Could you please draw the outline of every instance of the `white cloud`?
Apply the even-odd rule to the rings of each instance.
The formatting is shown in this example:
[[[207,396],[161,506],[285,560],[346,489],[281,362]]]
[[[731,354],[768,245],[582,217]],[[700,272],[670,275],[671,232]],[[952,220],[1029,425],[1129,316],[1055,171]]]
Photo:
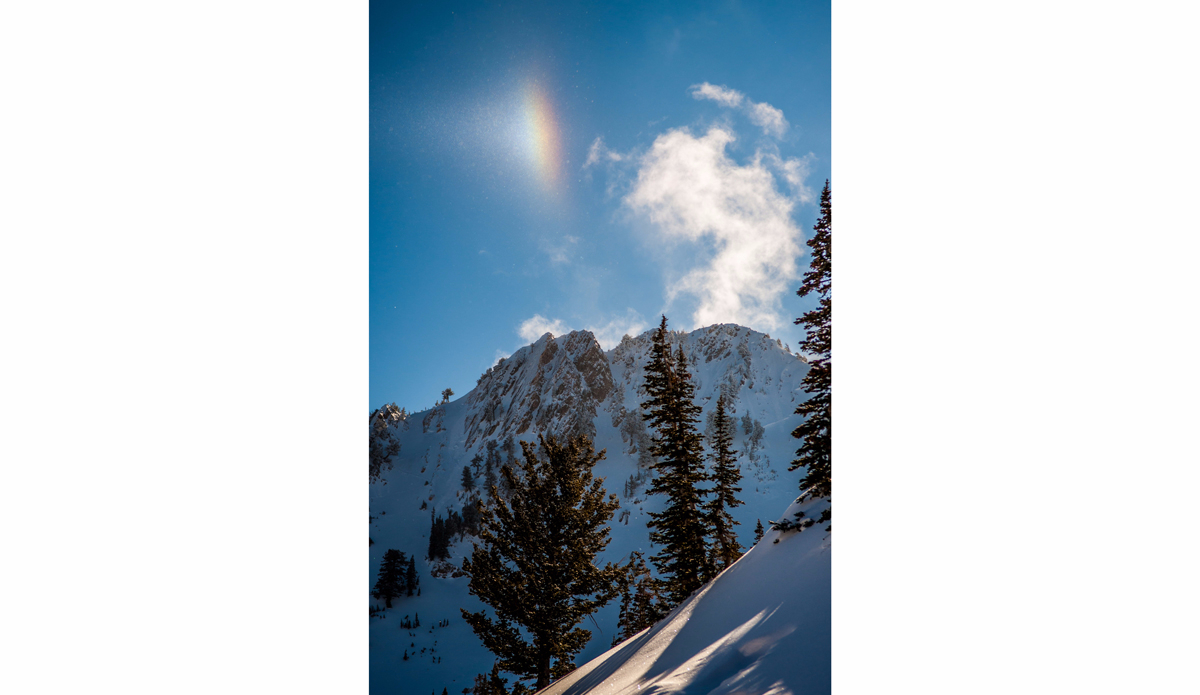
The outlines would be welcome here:
[[[602,137],[597,137],[589,148],[588,154],[582,168],[586,169],[602,161],[617,162],[621,161],[625,158],[620,154],[609,149],[604,145]]]
[[[568,333],[572,330],[559,319],[551,320],[544,317],[539,314],[535,315],[521,323],[517,330],[518,335],[526,342],[531,343],[535,341],[547,332],[551,333],[556,336]]]
[[[803,183],[808,177],[815,156],[810,153],[802,158],[782,158],[775,154],[766,154],[762,158],[786,180],[795,195],[801,203],[810,203],[815,200],[814,191]]]
[[[782,111],[765,102],[757,103],[747,98],[742,93],[724,86],[718,86],[706,82],[689,87],[690,93],[696,100],[707,99],[714,101],[727,108],[742,108],[754,124],[762,128],[765,134],[780,138],[785,134],[789,126]]]
[[[593,333],[599,343],[604,350],[610,350],[618,344],[624,335],[637,336],[646,330],[649,326],[643,316],[632,308],[628,308],[623,316],[616,317],[600,326],[590,325],[585,329]]]
[[[789,126],[781,111],[764,102],[760,103],[748,102],[748,114],[751,121],[757,125],[763,128],[764,133],[779,138],[785,134]]]
[[[723,85],[719,86],[705,82],[690,87],[690,91],[693,98],[698,100],[705,99],[713,100],[726,107],[735,108],[741,105],[744,99],[744,95],[736,90],[730,89]]]
[[[716,250],[705,266],[695,268],[668,287],[668,302],[681,293],[692,294],[700,300],[692,319],[696,327],[722,322],[733,322],[766,330],[776,330],[786,323],[779,302],[797,276],[796,259],[802,253],[796,241],[803,237],[790,216],[797,199],[778,192],[769,161],[790,181],[803,175],[806,162],[758,153],[746,165],[740,165],[725,154],[726,146],[736,139],[732,130],[716,125],[698,138],[686,128],[670,130],[657,138],[650,149],[640,160],[636,181],[623,202],[635,213],[645,216],[664,236],[694,242],[711,240]]]
[[[593,334],[603,349],[608,350],[616,346],[624,335],[636,336],[645,331],[649,326],[644,317],[632,308],[627,308],[624,314],[611,317],[607,322],[601,324],[587,325],[585,329]],[[517,333],[524,342],[532,343],[548,332],[557,337],[571,332],[573,329],[560,319],[550,319],[537,314],[520,324]],[[506,355],[497,350],[496,359]]]
[[[492,365],[494,366],[502,359],[506,359],[511,356],[511,353],[504,351],[498,348],[495,352]]]

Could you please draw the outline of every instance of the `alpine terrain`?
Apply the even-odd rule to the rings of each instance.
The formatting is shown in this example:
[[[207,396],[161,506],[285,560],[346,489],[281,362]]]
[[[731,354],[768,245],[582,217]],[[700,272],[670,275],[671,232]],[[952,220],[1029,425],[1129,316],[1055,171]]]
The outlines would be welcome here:
[[[481,374],[475,389],[453,401],[448,389],[437,406],[412,414],[392,403],[371,413],[370,556],[370,680],[373,693],[470,693],[477,674],[490,674],[496,660],[461,617],[460,609],[476,612],[487,607],[467,590],[470,579],[462,569],[479,523],[471,500],[507,492],[499,468],[521,456],[521,441],[536,442],[538,435],[587,435],[606,455],[593,470],[620,505],[612,517],[611,541],[595,563],[625,563],[634,551],[651,556],[647,513],[663,511],[662,495],[646,496],[652,477],[651,434],[641,414],[653,332],[626,338],[606,352],[589,331],[576,331],[558,337],[548,333]],[[549,686],[547,693],[829,693],[830,541],[822,523],[803,532],[770,525],[818,504],[795,504],[801,471],[788,471],[799,444],[791,432],[802,422],[794,409],[808,396],[800,385],[809,365],[778,340],[742,326],[723,324],[667,335],[673,352],[682,348],[692,380],[707,455],[712,452],[718,398],[736,429],[732,444],[741,473],[739,505],[729,510],[740,547],[749,551],[655,625],[614,646],[620,600],[611,601],[582,624],[592,637],[574,663],[580,668]],[[767,531],[756,547],[755,530],[759,521]]]

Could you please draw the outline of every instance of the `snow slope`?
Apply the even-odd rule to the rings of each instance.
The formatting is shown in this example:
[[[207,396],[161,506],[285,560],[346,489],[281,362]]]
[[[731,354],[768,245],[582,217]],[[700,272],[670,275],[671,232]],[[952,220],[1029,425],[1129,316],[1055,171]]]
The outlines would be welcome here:
[[[696,695],[727,695],[742,694],[798,695],[830,692],[831,552],[828,536],[817,526],[804,532],[771,530],[742,558],[673,611],[667,619],[625,641],[542,691],[542,695],[581,695],[588,692],[609,695],[654,695],[673,693]],[[792,505],[785,514],[789,515],[807,507]]]
[[[389,431],[400,449],[380,481],[370,486],[370,538],[368,591],[373,584],[383,553],[391,547],[416,556],[422,595],[399,598],[383,617],[370,619],[371,688],[374,693],[460,693],[472,683],[475,674],[490,670],[494,660],[462,620],[458,609],[479,610],[483,604],[467,594],[467,577],[430,576],[436,568],[425,560],[432,515],[461,509],[467,498],[461,487],[462,468],[477,454],[485,453],[488,442],[535,440],[538,433],[587,433],[608,456],[594,470],[622,503],[613,520],[612,541],[598,561],[622,561],[633,550],[650,551],[646,512],[661,510],[662,499],[645,497],[648,434],[640,416],[644,367],[649,356],[651,332],[625,340],[606,353],[587,330],[560,336],[544,335],[483,374],[475,389],[458,399],[389,423]],[[743,474],[741,499],[746,503],[732,511],[743,547],[751,546],[756,519],[766,524],[795,499],[799,472],[786,471],[798,444],[789,434],[800,421],[793,408],[805,395],[800,385],[808,365],[776,340],[748,328],[725,324],[671,334],[672,345],[683,345],[706,419],[723,392],[739,425],[735,444]],[[585,663],[609,650],[616,627],[618,608],[615,600],[583,624],[594,636],[575,663]],[[458,567],[471,549],[470,537],[452,546],[450,563]],[[399,625],[405,615],[420,614],[421,628],[406,631]]]

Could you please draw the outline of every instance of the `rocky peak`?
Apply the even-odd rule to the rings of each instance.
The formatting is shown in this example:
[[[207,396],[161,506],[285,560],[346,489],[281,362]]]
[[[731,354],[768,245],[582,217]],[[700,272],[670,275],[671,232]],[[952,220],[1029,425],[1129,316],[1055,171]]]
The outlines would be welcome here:
[[[486,372],[467,399],[469,410],[465,420],[465,448],[479,447],[484,439],[502,439],[510,435],[518,439],[532,432],[564,436],[579,433],[594,437],[597,410],[613,390],[614,384],[610,367],[603,351],[590,331],[575,331],[557,338],[548,332],[531,345],[521,349]]]

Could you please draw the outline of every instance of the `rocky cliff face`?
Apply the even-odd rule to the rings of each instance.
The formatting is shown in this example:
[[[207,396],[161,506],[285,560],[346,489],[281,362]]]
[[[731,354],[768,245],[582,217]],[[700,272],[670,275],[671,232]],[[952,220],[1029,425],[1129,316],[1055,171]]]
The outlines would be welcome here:
[[[599,436],[608,430],[618,436],[623,453],[637,460],[639,470],[648,464],[645,452],[649,437],[640,414],[641,401],[645,400],[644,371],[650,357],[652,331],[626,338],[607,354],[589,331],[575,331],[562,336],[545,335],[488,370],[479,379],[477,386],[459,401],[412,415],[422,423],[421,433],[454,433],[440,442],[440,449],[452,443],[461,446],[460,454],[468,459],[489,441],[534,440],[538,434]],[[717,397],[724,395],[731,414],[748,413],[756,421],[773,422],[790,416],[801,392],[799,385],[808,366],[780,342],[762,333],[733,324],[721,324],[686,332],[671,332],[669,337],[673,350],[682,347],[689,362],[698,402],[706,413],[715,407]]]
[[[487,371],[467,397],[468,410],[465,421],[465,448],[473,449],[486,439],[500,440],[508,437],[533,439],[538,432],[560,436],[583,434],[594,438],[596,434],[594,419],[614,389],[611,370],[603,350],[589,331],[576,331],[558,338],[548,332],[532,345],[524,348]]]

